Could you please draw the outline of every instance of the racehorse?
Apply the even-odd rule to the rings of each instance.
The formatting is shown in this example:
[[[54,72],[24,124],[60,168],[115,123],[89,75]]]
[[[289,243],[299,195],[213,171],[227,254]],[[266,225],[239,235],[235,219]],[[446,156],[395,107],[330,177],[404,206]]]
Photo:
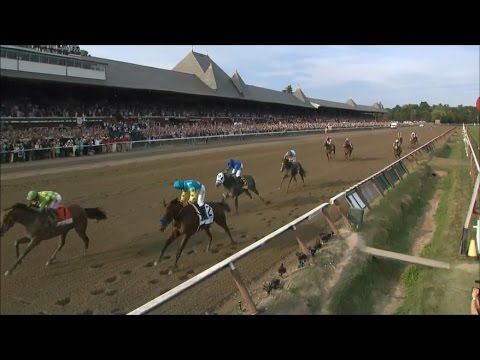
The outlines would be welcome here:
[[[402,132],[398,132],[397,134],[397,138],[399,141],[400,142],[400,146],[404,145],[403,144],[403,137]]]
[[[411,148],[414,148],[418,143],[418,139],[416,135],[415,135],[412,137],[411,135],[410,140]]]
[[[396,143],[394,143],[394,155],[396,158],[400,158],[401,152],[402,154],[402,148],[400,144]]]
[[[299,162],[293,162],[286,158],[284,158],[282,162],[281,170],[280,171],[285,173],[282,179],[280,184],[279,189],[280,190],[285,179],[289,177],[290,177],[290,180],[287,187],[287,192],[290,185],[292,181],[292,179],[296,181],[295,182],[297,185],[296,175],[300,174],[304,187],[305,185],[304,179],[306,176],[306,172],[302,166]]]
[[[24,226],[29,236],[22,237],[14,242],[16,252],[17,260],[10,270],[6,271],[5,275],[9,275],[21,262],[28,253],[42,241],[50,239],[55,236],[60,236],[58,246],[46,263],[47,266],[51,264],[59,251],[63,248],[68,232],[74,228],[77,233],[84,242],[84,257],[86,254],[90,240],[86,234],[88,219],[104,220],[107,219],[106,213],[99,208],[83,208],[78,205],[72,205],[66,208],[62,207],[61,210],[67,209],[71,216],[71,220],[65,220],[63,225],[56,224],[52,224],[48,217],[47,213],[39,213],[31,207],[21,203],[18,203],[5,210],[0,227],[0,238],[16,223],[18,223]],[[23,254],[19,256],[19,244],[24,244],[28,244]]]
[[[182,235],[181,244],[177,251],[174,265],[174,269],[189,238],[202,229],[207,233],[209,240],[206,251],[208,252],[213,238],[210,232],[209,228],[211,224],[206,224],[200,225],[200,218],[195,206],[191,204],[185,206],[176,198],[168,204],[163,199],[164,211],[160,220],[161,224],[161,231],[164,232],[169,224],[173,221],[173,227],[171,235],[167,240],[160,254],[154,264],[156,267],[161,260],[168,246],[178,237]],[[222,202],[207,203],[213,211],[214,222],[224,229],[230,239],[231,244],[235,244],[226,221],[225,211],[230,212],[229,204]]]
[[[226,191],[222,196],[225,199],[232,196],[235,200],[235,205],[236,213],[238,213],[238,197],[244,193],[252,200],[253,198],[250,191],[254,192],[260,199],[264,203],[265,203],[264,199],[259,195],[254,178],[250,175],[246,175],[240,176],[247,187],[243,186],[238,182],[237,178],[230,174],[223,172],[219,172],[216,178],[216,187],[223,185]]]
[[[333,159],[335,154],[335,145],[332,143],[328,143],[326,140],[324,143],[324,146],[326,154],[328,161],[331,159]],[[333,151],[333,156],[332,154]]]
[[[353,145],[349,142],[345,142],[343,146],[345,155],[345,160],[348,161],[350,160],[352,152],[353,152]]]

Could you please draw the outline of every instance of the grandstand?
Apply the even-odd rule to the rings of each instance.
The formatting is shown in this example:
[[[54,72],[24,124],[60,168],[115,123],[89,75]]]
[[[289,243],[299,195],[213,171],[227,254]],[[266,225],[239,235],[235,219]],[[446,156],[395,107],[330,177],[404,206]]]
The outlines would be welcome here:
[[[13,151],[18,143],[35,142],[39,136],[42,140],[56,138],[64,145],[70,139],[77,142],[83,138],[89,143],[112,140],[150,139],[231,133],[233,124],[250,127],[250,131],[279,130],[319,127],[318,124],[375,121],[386,112],[380,102],[370,106],[358,105],[351,99],[344,103],[330,101],[308,97],[299,87],[293,94],[246,84],[237,71],[230,77],[207,55],[191,51],[171,70],[162,69],[88,56],[80,56],[77,46],[45,46],[41,45],[21,46],[2,45],[0,62],[1,90],[1,107],[0,111],[3,143],[3,151]],[[54,146],[50,143],[42,146]]]

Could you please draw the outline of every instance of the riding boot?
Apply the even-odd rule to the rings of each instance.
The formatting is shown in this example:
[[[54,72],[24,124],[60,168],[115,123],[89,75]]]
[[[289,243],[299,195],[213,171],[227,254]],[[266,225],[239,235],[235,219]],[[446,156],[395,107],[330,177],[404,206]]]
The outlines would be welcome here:
[[[49,221],[52,226],[56,226],[57,222],[57,217],[56,210],[48,210],[47,213]]]
[[[205,203],[204,205],[200,207],[199,206],[202,217],[202,220],[207,220],[208,218],[207,213],[206,215]]]

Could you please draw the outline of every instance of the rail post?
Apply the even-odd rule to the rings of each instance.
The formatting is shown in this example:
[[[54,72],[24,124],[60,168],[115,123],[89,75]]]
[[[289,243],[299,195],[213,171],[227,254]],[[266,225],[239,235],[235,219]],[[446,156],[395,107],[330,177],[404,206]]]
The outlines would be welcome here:
[[[326,207],[325,207],[321,209],[322,213],[322,214],[327,222],[331,230],[332,231],[336,234],[339,234],[338,229],[334,223],[330,218],[330,217],[327,212]]]
[[[258,311],[240,275],[238,271],[232,262],[229,263],[230,272],[239,291],[251,315],[254,315],[258,313]]]
[[[295,231],[296,231],[296,227],[294,224],[291,229],[292,229],[293,232],[298,244],[301,251],[302,252],[306,255],[309,261],[310,265],[314,265],[315,263],[314,259],[308,248],[304,242],[298,237]]]

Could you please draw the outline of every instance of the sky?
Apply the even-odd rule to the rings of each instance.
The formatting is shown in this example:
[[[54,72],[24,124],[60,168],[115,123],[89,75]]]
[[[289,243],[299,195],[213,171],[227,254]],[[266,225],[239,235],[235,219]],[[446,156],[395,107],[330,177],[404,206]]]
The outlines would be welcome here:
[[[452,106],[474,106],[480,93],[480,46],[472,46],[331,46],[306,45],[300,46],[266,46],[260,45],[246,46],[193,45],[194,51],[206,54],[230,76],[237,70],[246,84],[281,90],[291,83],[294,90],[299,86],[308,97],[340,102],[344,102],[351,98],[358,104],[370,105],[380,100],[386,108],[406,104],[418,104],[422,101],[427,101],[430,105],[442,103]],[[192,49],[192,45],[147,46],[139,45],[118,46],[108,45],[79,45],[93,56],[171,70]]]

